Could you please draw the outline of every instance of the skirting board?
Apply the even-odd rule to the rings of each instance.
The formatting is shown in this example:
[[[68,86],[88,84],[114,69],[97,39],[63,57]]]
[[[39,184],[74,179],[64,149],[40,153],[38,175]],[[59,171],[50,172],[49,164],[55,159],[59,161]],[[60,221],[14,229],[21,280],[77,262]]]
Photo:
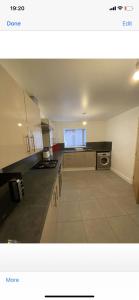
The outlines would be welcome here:
[[[112,173],[113,172],[123,179],[130,184],[133,184],[133,179],[127,177],[117,170],[113,168],[111,168]]]
[[[96,170],[95,167],[87,167],[89,168],[85,167],[87,168],[63,168],[63,170],[64,172],[69,171],[86,171],[91,170],[95,171]]]

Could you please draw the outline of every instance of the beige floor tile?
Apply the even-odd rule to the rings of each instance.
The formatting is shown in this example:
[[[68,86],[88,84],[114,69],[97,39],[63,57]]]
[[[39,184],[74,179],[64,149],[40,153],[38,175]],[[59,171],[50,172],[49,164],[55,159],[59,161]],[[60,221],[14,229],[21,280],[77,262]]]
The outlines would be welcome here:
[[[57,223],[57,231],[58,233],[56,241],[65,242],[82,242],[86,241],[85,228],[89,243],[90,242],[117,242],[115,241],[124,242],[138,242],[139,232],[138,234],[139,222],[138,224],[139,216],[139,207],[135,202],[135,198],[132,185],[129,184],[111,171],[79,171],[75,172],[63,172],[63,185],[58,216],[59,223]]]
[[[91,219],[96,218],[104,217],[104,214],[101,208],[96,200],[92,201],[80,201],[80,209],[83,220],[87,220]]]
[[[80,200],[80,190],[78,189],[69,188],[65,189],[65,187],[61,194],[61,200],[64,201],[73,201]]]
[[[97,218],[99,219],[95,219],[87,221],[84,222],[86,232],[87,236],[87,239],[89,243],[117,243],[118,241],[118,240],[115,235],[110,226],[105,218]]]
[[[116,217],[108,218],[108,221],[113,230],[121,243],[138,243],[139,241],[139,226],[137,226],[130,216],[118,216],[120,217]]]
[[[126,215],[127,214],[126,211],[119,206],[118,205],[118,204],[113,201],[112,197],[108,198],[104,195],[104,196],[100,198],[99,196],[98,202],[100,206],[103,211],[105,217],[118,216],[122,215]]]
[[[56,241],[56,235],[57,227],[57,223],[50,223],[48,224],[47,224],[46,228],[44,228],[41,240],[41,243],[55,243]]]
[[[133,219],[131,220],[134,220],[135,223],[137,223],[135,224],[139,226],[139,212],[138,212],[135,214],[129,216]]]
[[[85,243],[87,242],[86,235],[83,222],[78,222],[79,221],[75,222],[71,222],[59,223],[57,225],[57,237],[56,242],[59,243]]]
[[[139,212],[139,208],[138,205],[134,204],[136,205],[127,205],[126,209],[125,207],[126,212],[130,215],[131,214],[135,214]]]
[[[79,193],[79,200],[82,201],[92,201],[97,199],[97,197],[96,193],[94,193],[92,188],[87,188],[85,189],[81,189]]]
[[[126,196],[118,195],[120,196],[116,198],[118,199],[114,198],[114,202],[115,200],[121,208],[125,210],[124,211],[128,214],[134,214],[139,213],[139,205],[137,205],[135,199],[134,195],[131,195],[127,194]]]
[[[81,220],[82,218],[81,216],[79,202],[77,201],[66,201],[68,202],[64,201],[66,202],[61,203],[59,208],[58,211],[58,222],[75,221]]]

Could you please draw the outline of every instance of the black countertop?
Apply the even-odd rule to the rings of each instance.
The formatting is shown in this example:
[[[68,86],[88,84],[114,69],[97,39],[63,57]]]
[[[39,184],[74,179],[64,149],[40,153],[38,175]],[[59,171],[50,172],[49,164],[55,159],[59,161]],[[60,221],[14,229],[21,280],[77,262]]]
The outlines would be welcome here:
[[[83,152],[95,152],[97,151],[91,148],[84,148],[80,149],[79,147],[79,149],[73,148],[67,149],[67,148],[62,151],[65,153],[70,153]]]
[[[46,217],[48,209],[52,194],[53,189],[60,165],[62,160],[63,154],[62,152],[56,152],[53,158],[58,159],[58,163],[55,169],[43,169],[45,170],[32,169],[25,173],[23,176],[25,190],[25,194],[24,198],[15,208],[7,218],[0,226],[0,242],[7,243],[8,240],[15,240],[22,243],[39,243],[40,241],[42,232]]]
[[[74,149],[69,148],[71,149],[64,149],[63,152],[65,153],[69,153],[84,152],[111,152],[111,150],[103,150],[101,147],[100,149],[98,148],[97,150],[90,148],[76,149],[72,148]]]

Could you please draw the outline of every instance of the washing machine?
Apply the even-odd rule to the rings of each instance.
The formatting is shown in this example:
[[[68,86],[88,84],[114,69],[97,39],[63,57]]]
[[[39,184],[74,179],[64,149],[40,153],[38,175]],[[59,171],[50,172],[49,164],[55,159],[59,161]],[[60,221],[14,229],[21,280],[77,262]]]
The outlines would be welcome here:
[[[109,170],[111,165],[111,152],[97,152],[97,169],[99,170],[106,169],[104,170]]]

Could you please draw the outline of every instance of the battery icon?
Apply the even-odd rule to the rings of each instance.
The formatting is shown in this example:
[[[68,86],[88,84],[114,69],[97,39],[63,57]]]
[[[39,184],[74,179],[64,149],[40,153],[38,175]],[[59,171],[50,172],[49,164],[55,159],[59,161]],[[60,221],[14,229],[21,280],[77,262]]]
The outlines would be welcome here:
[[[133,11],[134,9],[134,7],[132,6],[126,6],[123,8],[127,11]]]

